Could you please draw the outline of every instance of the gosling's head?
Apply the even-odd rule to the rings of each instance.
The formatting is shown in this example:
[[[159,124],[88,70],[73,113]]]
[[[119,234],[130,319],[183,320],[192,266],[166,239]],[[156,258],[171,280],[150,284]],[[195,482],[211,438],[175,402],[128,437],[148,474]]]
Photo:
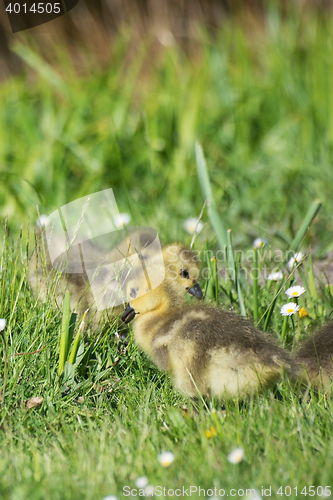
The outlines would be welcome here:
[[[199,299],[203,299],[203,293],[198,283],[200,276],[200,262],[199,257],[196,252],[181,244],[174,244],[166,247],[163,251],[163,255],[166,272],[166,277],[171,281],[173,280],[177,282],[182,289]]]
[[[134,276],[128,281],[126,294],[129,299],[129,302],[122,316],[122,320],[126,323],[132,321],[137,314],[143,315],[154,311],[162,314],[173,308],[181,306],[184,304],[184,290],[176,280],[164,279],[160,285],[153,289],[143,273],[138,276]]]

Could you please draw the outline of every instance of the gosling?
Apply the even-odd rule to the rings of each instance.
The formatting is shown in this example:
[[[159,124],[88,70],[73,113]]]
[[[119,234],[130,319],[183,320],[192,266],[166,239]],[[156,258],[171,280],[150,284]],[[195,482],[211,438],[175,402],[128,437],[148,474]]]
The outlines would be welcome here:
[[[60,273],[53,269],[45,238],[45,232],[38,235],[40,239],[35,251],[29,263],[28,272],[28,280],[35,296],[45,302],[51,291],[58,306],[62,307],[65,291],[70,290],[71,310],[81,313],[88,309],[90,318],[95,312],[93,304],[95,300],[90,287],[88,276],[84,273]],[[183,292],[187,292],[199,299],[204,298],[198,282],[200,274],[200,262],[197,254],[180,243],[164,247],[163,251],[166,279],[174,278]],[[128,253],[128,242],[126,238],[117,246],[115,258]],[[140,244],[149,241],[150,233],[137,231]],[[147,249],[143,249],[142,254],[144,261],[150,259],[154,263],[154,255],[150,255]],[[123,311],[122,305],[113,308],[110,316],[115,317]],[[95,261],[98,256],[98,249],[96,251]],[[92,248],[90,253],[94,254],[95,250]],[[111,251],[110,260],[114,257]]]
[[[255,392],[264,391],[278,380],[283,370],[291,371],[292,357],[269,336],[256,330],[246,319],[219,308],[201,304],[186,306],[184,302],[184,293],[175,280],[164,280],[160,286],[150,292],[143,278],[128,283],[131,300],[121,318],[126,324],[136,317],[133,330],[136,343],[156,364],[159,369],[169,373],[177,390],[194,399],[200,396],[216,396],[220,398],[245,398]]]

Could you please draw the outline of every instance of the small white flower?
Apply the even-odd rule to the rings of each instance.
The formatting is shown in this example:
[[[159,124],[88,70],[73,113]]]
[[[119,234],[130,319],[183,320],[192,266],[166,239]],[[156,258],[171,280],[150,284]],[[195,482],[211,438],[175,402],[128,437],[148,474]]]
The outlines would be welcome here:
[[[167,452],[162,452],[158,457],[158,459],[161,465],[165,467],[168,467],[174,460],[174,455],[172,452],[166,451]]]
[[[6,325],[6,320],[4,319],[0,319],[0,331],[3,331],[5,329]]]
[[[198,219],[193,217],[189,217],[191,218],[186,219],[183,226],[186,231],[190,234],[194,234],[194,232],[198,233],[202,230],[203,226],[203,225],[201,221],[198,221]]]
[[[109,496],[103,498],[102,500],[118,500],[118,499],[117,497],[113,495],[109,495]]]
[[[288,266],[290,270],[292,270],[294,266],[295,265],[296,265],[303,259],[304,255],[300,252],[299,252],[295,254],[294,255],[288,262]]]
[[[242,448],[238,447],[239,448],[235,448],[227,457],[228,461],[233,464],[234,464],[238,463],[242,461],[245,455],[244,451]]]
[[[147,477],[145,476],[139,476],[135,481],[135,485],[139,488],[145,488],[148,484],[149,482]]]
[[[306,291],[304,287],[300,286],[293,286],[286,290],[285,293],[289,298],[298,297]]]
[[[276,281],[278,281],[282,279],[283,277],[283,273],[281,271],[277,271],[268,275],[267,280]]]
[[[259,237],[253,241],[253,247],[258,249],[262,247],[269,242],[268,241],[266,238],[263,239]]]
[[[41,214],[36,221],[36,226],[39,228],[45,227],[47,223],[48,219],[48,216],[44,214]]]
[[[293,303],[288,303],[282,306],[282,307],[280,310],[281,315],[286,316],[290,316],[292,315],[300,309],[300,308],[297,304],[292,302]]]
[[[120,228],[128,224],[129,223],[131,218],[129,214],[125,213],[121,213],[117,215],[116,215],[113,220],[116,227]]]

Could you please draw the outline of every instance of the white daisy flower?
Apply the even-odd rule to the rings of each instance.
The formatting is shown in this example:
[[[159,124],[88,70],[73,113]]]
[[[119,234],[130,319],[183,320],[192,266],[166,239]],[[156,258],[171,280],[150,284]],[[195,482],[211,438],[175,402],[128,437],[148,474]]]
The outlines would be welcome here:
[[[244,451],[242,448],[238,447],[239,448],[235,448],[227,457],[228,461],[233,464],[234,464],[238,463],[242,461],[245,455]]]
[[[280,310],[281,315],[286,316],[290,316],[296,313],[300,308],[297,304],[292,302],[293,303],[288,303],[282,306],[282,307]]]
[[[175,458],[173,453],[169,451],[165,451],[167,452],[162,452],[158,457],[158,459],[161,465],[165,467],[167,467],[174,461],[174,457]]]
[[[194,232],[198,233],[202,230],[203,226],[202,222],[200,221],[198,221],[198,219],[194,217],[189,217],[191,218],[186,219],[183,226],[186,231],[190,234],[194,234]]]
[[[135,485],[139,488],[145,488],[148,484],[149,482],[147,477],[145,476],[139,476],[135,481]]]
[[[282,279],[283,278],[283,274],[282,271],[277,271],[268,275],[267,280],[276,281],[278,281]]]
[[[303,259],[304,255],[300,252],[299,252],[295,254],[294,255],[288,262],[288,266],[290,270],[292,270],[294,266],[295,265],[296,265]]]
[[[45,227],[47,223],[48,217],[47,215],[43,214],[41,215],[40,215],[36,221],[36,226],[39,228]]]
[[[300,286],[293,286],[286,290],[285,293],[289,298],[298,297],[306,291],[304,287]]]
[[[262,247],[268,243],[268,240],[266,238],[262,238],[258,237],[253,242],[253,247],[258,249]]]
[[[0,319],[0,331],[3,331],[5,329],[6,325],[6,320],[4,319]]]
[[[120,213],[113,218],[114,223],[116,227],[120,228],[126,225],[130,222],[131,218],[129,214],[125,213]]]

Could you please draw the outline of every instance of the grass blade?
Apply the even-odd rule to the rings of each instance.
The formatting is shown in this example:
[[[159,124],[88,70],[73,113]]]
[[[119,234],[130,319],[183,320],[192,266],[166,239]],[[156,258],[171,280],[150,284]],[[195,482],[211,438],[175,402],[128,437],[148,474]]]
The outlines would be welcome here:
[[[227,234],[227,263],[228,271],[232,272],[232,276],[236,277],[236,271],[234,257],[234,253],[232,245],[231,236],[231,229],[228,229]]]
[[[236,262],[235,269],[235,273],[236,287],[238,299],[240,310],[241,315],[246,318],[246,311],[240,283],[240,269],[241,265],[240,261],[241,257],[240,255],[237,264]]]
[[[60,75],[44,60],[34,51],[27,46],[20,43],[17,43],[12,49],[25,63],[36,71],[47,83],[50,87],[61,93],[64,97],[68,97],[69,92],[67,87]]]
[[[221,249],[227,245],[227,236],[226,231],[224,227],[218,214],[212,192],[209,178],[207,168],[206,161],[204,157],[203,149],[199,143],[195,143],[195,149],[196,159],[198,175],[201,187],[204,197],[207,201],[207,209],[208,215],[217,237]]]
[[[213,262],[214,281],[215,293],[215,299],[217,306],[218,304],[218,276],[217,261],[215,255],[212,260]]]
[[[308,258],[308,274],[307,272],[310,292],[311,296],[315,301],[320,299],[319,298],[318,291],[317,292],[315,281],[313,269],[312,257],[311,253],[309,253]]]
[[[1,331],[1,335],[3,340],[4,348],[4,370],[3,383],[3,387],[1,399],[1,403],[3,406],[5,397],[5,392],[7,377],[8,360],[7,347],[6,339],[4,331]]]
[[[309,228],[322,206],[321,202],[315,200],[311,205],[295,237],[290,246],[290,250],[296,252],[299,248]]]
[[[76,360],[78,350],[79,346],[82,336],[82,332],[84,328],[85,324],[85,319],[87,311],[85,311],[76,336],[74,342],[70,355],[68,362],[74,365]]]
[[[209,300],[213,299],[215,298],[214,283],[214,275],[212,262],[210,258],[210,253],[208,249],[207,241],[206,239],[205,245],[205,249],[206,249],[205,253],[206,261],[207,268],[209,269],[209,279],[207,280],[205,294],[205,298]]]
[[[69,347],[70,322],[71,315],[70,304],[70,296],[69,291],[66,291],[65,294],[63,306],[63,313],[61,330],[60,347],[59,360],[58,375],[60,376],[64,369],[65,362],[67,359]]]
[[[258,252],[257,248],[254,248],[254,258],[253,279],[253,308],[254,308],[253,312],[254,322],[257,323],[258,319],[258,281],[259,277],[258,262]]]

